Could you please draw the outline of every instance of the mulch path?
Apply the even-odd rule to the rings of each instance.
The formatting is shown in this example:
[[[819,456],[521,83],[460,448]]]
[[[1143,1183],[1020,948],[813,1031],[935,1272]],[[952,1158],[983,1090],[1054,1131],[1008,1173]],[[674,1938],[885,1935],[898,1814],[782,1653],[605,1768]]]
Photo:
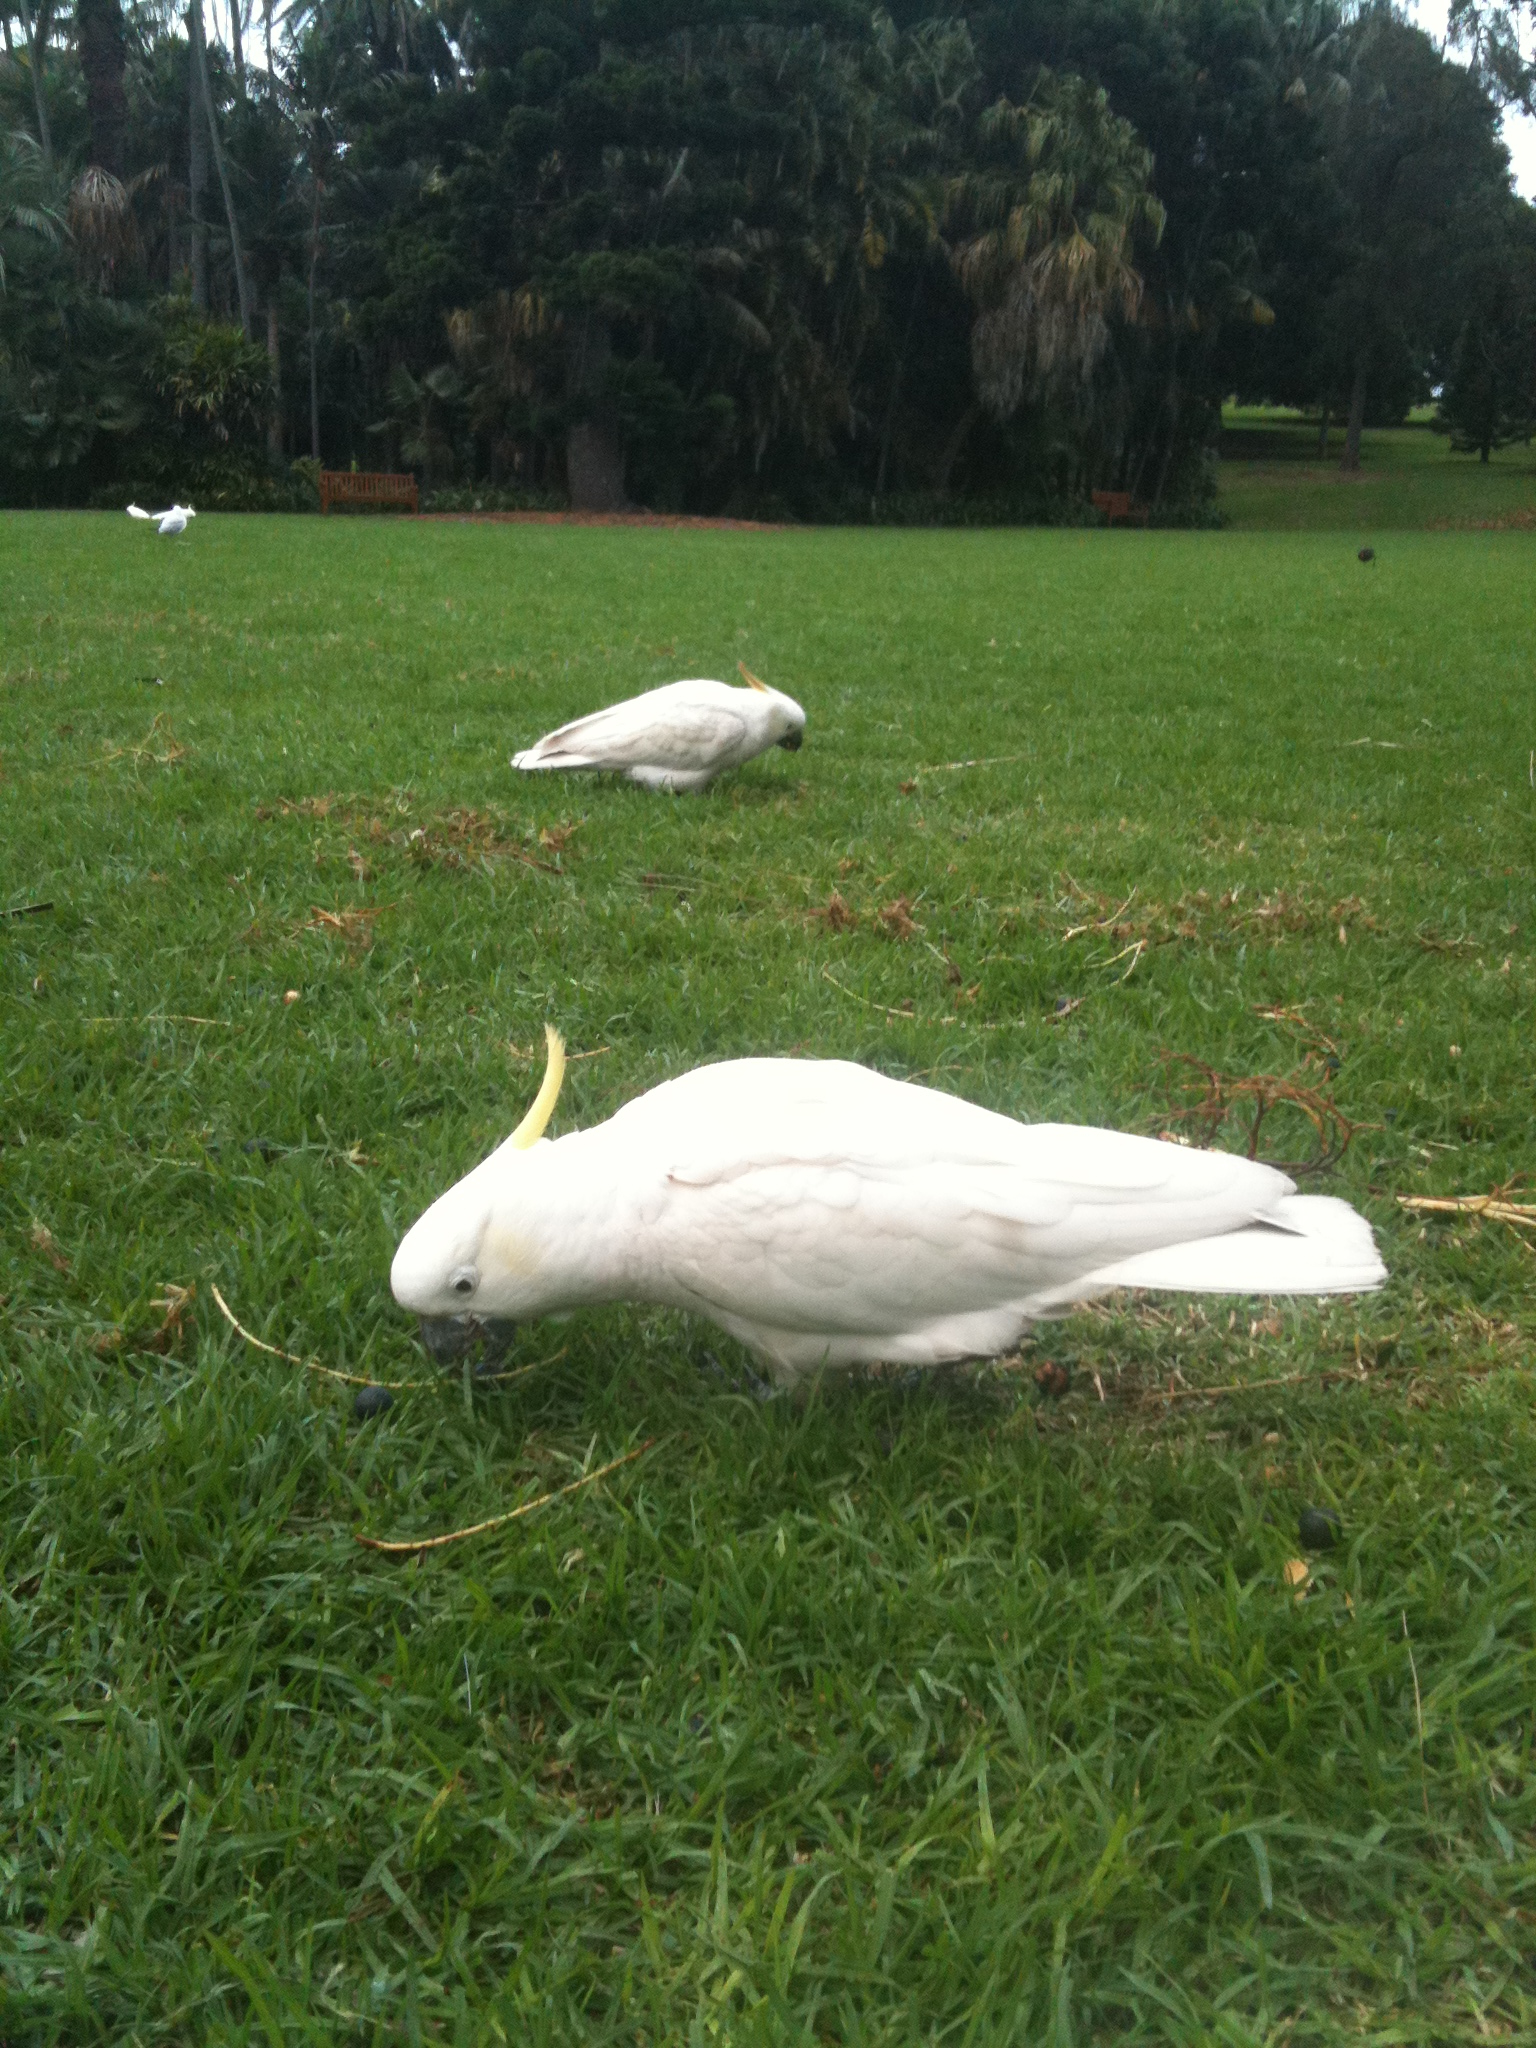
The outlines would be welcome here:
[[[546,511],[488,511],[470,512],[437,512],[418,515],[424,519],[481,523],[524,523],[606,527],[613,526],[744,532],[776,532],[789,530],[782,524],[727,518],[712,518],[690,515],[669,515],[651,512],[593,513]]]

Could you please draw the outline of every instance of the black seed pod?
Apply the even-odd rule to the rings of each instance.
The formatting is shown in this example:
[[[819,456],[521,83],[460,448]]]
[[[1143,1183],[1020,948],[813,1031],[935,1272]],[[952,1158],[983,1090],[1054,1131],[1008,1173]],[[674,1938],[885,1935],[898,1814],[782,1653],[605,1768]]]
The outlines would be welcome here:
[[[371,1384],[358,1392],[354,1404],[354,1415],[360,1421],[366,1421],[385,1414],[393,1405],[393,1394],[388,1388]]]
[[[1342,1532],[1340,1517],[1329,1508],[1307,1507],[1302,1510],[1299,1520],[1299,1539],[1302,1548],[1315,1551],[1331,1549],[1336,1545]]]

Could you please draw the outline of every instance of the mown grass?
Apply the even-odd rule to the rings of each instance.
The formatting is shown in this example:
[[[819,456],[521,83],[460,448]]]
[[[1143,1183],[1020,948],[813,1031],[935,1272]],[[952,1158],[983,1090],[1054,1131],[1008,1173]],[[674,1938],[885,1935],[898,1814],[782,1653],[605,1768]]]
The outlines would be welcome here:
[[[1514,2041],[1536,2033],[1532,1251],[1506,1229],[1409,1215],[1395,1195],[1488,1190],[1532,1163],[1530,542],[1518,535],[1395,535],[1367,568],[1340,535],[714,533],[210,518],[170,545],[104,516],[36,516],[0,525],[0,812],[4,865],[4,952],[0,1317],[5,1494],[0,1715],[6,1770],[0,2039],[22,2042]],[[855,1057],[1016,1113],[1169,1129],[1185,1053],[1231,1075],[1292,1074],[1361,1127],[1327,1185],[1369,1211],[1394,1277],[1380,1298],[1325,1307],[1123,1302],[1048,1332],[1017,1365],[922,1381],[834,1380],[801,1405],[730,1390],[742,1359],[707,1326],[622,1308],[521,1332],[513,1363],[549,1362],[500,1388],[450,1376],[359,1426],[348,1389],[241,1345],[213,1308],[211,1285],[269,1342],[364,1376],[428,1378],[386,1279],[399,1230],[522,1113],[547,1018],[577,1051],[556,1126],[571,1129],[700,1059],[788,1051]],[[807,704],[809,736],[699,800],[511,777],[511,746],[609,696],[745,658]],[[642,1460],[494,1535],[403,1565],[360,1550],[353,1533],[431,1534],[495,1514],[655,1437]],[[1332,1506],[1344,1532],[1300,1602],[1285,1577],[1303,1504]],[[1277,1110],[1264,1149],[1306,1158],[1311,1127]],[[1034,1387],[1042,1357],[1073,1368],[1059,1401]]]
[[[1367,538],[1384,529],[1529,530],[1536,526],[1536,450],[1520,444],[1495,451],[1485,466],[1474,455],[1452,453],[1448,434],[1436,433],[1426,419],[1398,429],[1369,430],[1362,436],[1361,471],[1347,476],[1340,469],[1344,436],[1341,422],[1333,424],[1325,456],[1319,452],[1319,423],[1259,408],[1229,408],[1224,417],[1217,495],[1224,524],[1239,530],[1343,531]]]

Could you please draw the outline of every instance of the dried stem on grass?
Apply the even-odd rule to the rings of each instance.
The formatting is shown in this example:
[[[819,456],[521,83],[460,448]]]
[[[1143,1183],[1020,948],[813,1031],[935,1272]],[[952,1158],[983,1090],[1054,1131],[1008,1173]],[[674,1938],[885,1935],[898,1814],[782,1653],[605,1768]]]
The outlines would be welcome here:
[[[144,743],[107,750],[101,758],[103,764],[126,758],[139,763],[150,761],[162,766],[172,765],[185,758],[188,751],[187,746],[177,741],[165,713],[156,713]],[[157,740],[166,751],[156,751]]]
[[[1252,1112],[1246,1156],[1256,1160],[1264,1120],[1277,1105],[1288,1105],[1298,1110],[1312,1126],[1320,1143],[1318,1157],[1307,1161],[1270,1162],[1293,1174],[1316,1172],[1341,1160],[1357,1131],[1370,1127],[1349,1120],[1327,1096],[1289,1076],[1269,1075],[1231,1077],[1189,1055],[1164,1052],[1161,1057],[1167,1070],[1182,1067],[1192,1070],[1183,1077],[1170,1072],[1170,1084],[1186,1094],[1197,1089],[1196,1097],[1165,1112],[1170,1123],[1189,1122],[1201,1126],[1199,1142],[1209,1146],[1223,1123],[1235,1111]]]
[[[555,1489],[498,1516],[435,1537],[399,1540],[385,1540],[355,1533],[355,1540],[362,1546],[388,1555],[407,1556],[438,1549],[503,1527],[555,1501],[596,1483],[621,1467],[639,1458],[652,1448],[659,1439],[653,1437],[634,1449],[561,1488]]]
[[[1468,1214],[1509,1225],[1520,1231],[1536,1231],[1536,1204],[1515,1202],[1509,1199],[1511,1189],[1518,1184],[1518,1179],[1482,1195],[1443,1197],[1398,1196],[1397,1201],[1407,1210],[1420,1213]]]
[[[396,906],[391,904],[365,907],[344,907],[333,912],[321,906],[313,906],[308,921],[296,928],[297,932],[316,934],[341,939],[354,954],[372,945],[374,934],[372,922]]]
[[[382,1382],[363,1376],[351,1374],[287,1352],[264,1341],[246,1329],[233,1314],[216,1284],[210,1282],[210,1290],[219,1309],[231,1326],[248,1344],[270,1355],[300,1366],[318,1376],[360,1388],[382,1386],[393,1392],[451,1386],[457,1384],[448,1375],[439,1375],[433,1379],[403,1382]],[[505,1383],[522,1378],[562,1358],[569,1347],[564,1347],[550,1357],[509,1371],[481,1376],[481,1383]]]

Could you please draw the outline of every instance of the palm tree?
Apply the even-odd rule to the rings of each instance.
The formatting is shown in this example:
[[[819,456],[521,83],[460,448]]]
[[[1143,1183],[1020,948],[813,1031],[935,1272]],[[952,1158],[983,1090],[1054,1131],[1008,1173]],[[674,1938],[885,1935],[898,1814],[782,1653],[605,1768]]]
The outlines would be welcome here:
[[[0,292],[6,288],[6,249],[17,232],[57,245],[64,232],[64,223],[58,207],[52,176],[39,144],[31,136],[19,131],[0,131]]]
[[[973,374],[980,404],[1000,420],[1012,416],[1028,394],[1053,385],[1085,386],[1107,347],[1112,320],[1135,318],[1143,285],[1133,259],[1137,237],[1160,238],[1164,212],[1149,188],[1153,161],[1129,123],[1111,113],[1105,93],[1075,76],[1057,80],[1044,73],[1032,101],[1020,108],[1001,98],[982,115],[978,127],[980,166],[953,177],[947,189],[944,216],[954,272],[977,310],[972,332]]]

